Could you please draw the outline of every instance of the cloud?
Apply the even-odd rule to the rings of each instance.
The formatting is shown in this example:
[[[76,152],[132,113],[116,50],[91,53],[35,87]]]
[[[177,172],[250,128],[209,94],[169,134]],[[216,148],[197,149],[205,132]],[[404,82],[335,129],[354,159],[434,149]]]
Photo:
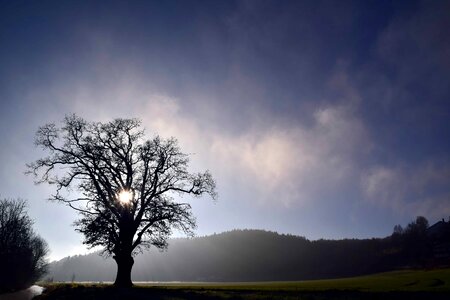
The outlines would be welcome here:
[[[366,200],[378,206],[384,207],[403,214],[416,215],[421,215],[436,218],[450,214],[450,207],[449,203],[450,195],[449,191],[450,185],[450,164],[446,163],[427,162],[419,165],[374,166],[365,172],[361,178],[361,187]]]
[[[239,132],[231,131],[209,124],[202,116],[202,111],[195,115],[185,114],[181,104],[183,100],[165,96],[148,94],[142,108],[137,109],[144,120],[146,127],[165,136],[174,136],[179,138],[183,148],[198,154],[194,159],[201,167],[211,169],[218,177],[219,185],[228,190],[235,190],[237,194],[251,195],[251,199],[244,200],[266,205],[280,205],[284,207],[308,205],[317,201],[321,198],[333,198],[338,191],[358,178],[360,163],[367,155],[372,147],[370,136],[358,114],[359,94],[351,85],[344,71],[339,71],[328,84],[335,90],[339,90],[340,98],[336,102],[322,101],[312,112],[312,122],[308,124],[300,122],[283,122],[262,111],[247,120],[248,125]],[[232,123],[234,116],[228,116]]]
[[[329,197],[352,178],[357,171],[358,159],[370,144],[367,134],[362,123],[346,105],[328,105],[316,110],[313,117],[313,125],[308,127],[297,124],[291,127],[282,127],[274,126],[267,128],[257,128],[243,133],[237,137],[230,137],[216,136],[213,140],[211,151],[224,169],[228,170],[230,176],[237,176],[249,186],[257,187],[255,193],[262,202],[277,201],[286,206],[305,204],[323,197]]]
[[[448,69],[450,66],[450,59],[448,55],[449,41],[447,29],[450,25],[450,19],[447,12],[450,7],[449,2],[431,2],[423,1],[418,4],[419,9],[413,13],[409,14],[403,14],[392,20],[379,37],[376,51],[384,60],[397,66],[402,76],[409,79],[423,79],[423,73],[428,71],[432,68],[437,69],[436,71]]]
[[[448,75],[450,68],[450,38],[447,31],[450,26],[450,19],[447,13],[450,7],[449,3],[444,1],[429,2],[425,1],[419,1],[417,10],[409,13],[403,13],[393,18],[379,35],[374,48],[374,60],[371,64],[371,69],[367,71],[369,79],[365,84],[370,88],[378,85],[378,93],[374,97],[384,105],[387,110],[394,112],[404,119],[411,119],[411,122],[426,121],[430,122],[437,118],[448,118],[448,113],[443,112],[442,107],[448,107],[448,98],[450,79]]]
[[[67,104],[63,113],[74,112],[92,121],[106,121],[114,117],[137,117],[143,119],[143,124],[149,137],[157,133],[164,137],[174,136],[179,139],[183,151],[194,154],[192,158],[193,167],[197,169],[210,169],[217,179],[220,188],[228,191],[235,190],[237,194],[253,195],[245,201],[256,201],[262,205],[280,204],[284,207],[310,204],[321,198],[332,198],[336,191],[358,178],[359,162],[364,159],[372,146],[370,136],[358,114],[359,94],[350,84],[345,72],[339,70],[328,85],[333,89],[339,91],[339,99],[335,101],[320,101],[310,112],[310,122],[281,120],[264,110],[247,114],[242,112],[248,118],[244,127],[238,132],[219,126],[206,117],[214,107],[209,105],[205,110],[200,109],[187,111],[181,99],[157,92],[129,74],[122,80],[106,84],[100,88],[91,84],[83,83],[62,85],[50,95],[56,99],[64,98]],[[241,115],[228,115],[231,128],[235,119],[240,119]],[[216,110],[213,114],[221,113]]]

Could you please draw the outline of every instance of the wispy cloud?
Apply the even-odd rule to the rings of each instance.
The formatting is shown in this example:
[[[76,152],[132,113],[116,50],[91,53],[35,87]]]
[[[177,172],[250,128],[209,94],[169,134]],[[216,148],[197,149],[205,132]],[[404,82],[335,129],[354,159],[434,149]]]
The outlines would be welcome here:
[[[361,186],[366,199],[375,205],[385,207],[393,210],[398,213],[409,215],[423,215],[432,218],[437,218],[443,215],[450,214],[450,208],[448,204],[450,197],[448,186],[450,182],[450,164],[444,162],[440,164],[433,162],[429,162],[418,165],[376,166],[370,169],[361,176]]]
[[[149,136],[156,133],[166,137],[173,136],[179,139],[186,152],[198,154],[192,158],[197,167],[208,168],[219,176],[219,184],[229,189],[226,183],[231,181],[238,185],[234,188],[245,190],[255,196],[245,201],[255,201],[262,205],[269,205],[275,201],[285,206],[297,206],[311,203],[322,197],[331,197],[340,188],[357,177],[360,160],[367,156],[372,146],[370,136],[358,114],[359,96],[357,92],[350,84],[345,74],[338,72],[330,81],[329,85],[340,93],[340,101],[322,101],[311,111],[310,122],[285,123],[263,112],[247,120],[247,126],[237,133],[216,126],[202,116],[209,111],[199,111],[195,114],[185,113],[182,99],[158,93],[128,77],[121,81],[115,81],[100,89],[93,85],[68,85],[54,94],[55,97],[64,97],[68,104],[65,110],[75,112],[90,120],[105,121],[113,117],[137,117],[142,119]],[[233,116],[228,116],[229,120],[233,121]]]

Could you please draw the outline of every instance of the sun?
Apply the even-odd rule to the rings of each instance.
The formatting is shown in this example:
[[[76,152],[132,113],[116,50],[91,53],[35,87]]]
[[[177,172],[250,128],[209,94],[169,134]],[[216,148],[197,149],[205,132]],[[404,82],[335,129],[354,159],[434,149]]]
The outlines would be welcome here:
[[[125,190],[121,190],[123,191],[119,192],[118,198],[121,203],[123,204],[127,204],[132,200],[133,196],[131,191]]]

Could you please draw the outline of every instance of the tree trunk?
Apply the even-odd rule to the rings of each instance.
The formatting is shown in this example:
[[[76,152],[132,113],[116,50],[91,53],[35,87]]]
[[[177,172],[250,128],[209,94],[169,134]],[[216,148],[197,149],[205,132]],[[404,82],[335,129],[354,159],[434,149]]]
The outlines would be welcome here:
[[[116,279],[114,285],[116,287],[130,287],[133,285],[131,279],[131,273],[132,267],[134,263],[134,260],[130,252],[129,254],[125,254],[119,255],[113,257],[115,260],[117,264],[117,272]]]

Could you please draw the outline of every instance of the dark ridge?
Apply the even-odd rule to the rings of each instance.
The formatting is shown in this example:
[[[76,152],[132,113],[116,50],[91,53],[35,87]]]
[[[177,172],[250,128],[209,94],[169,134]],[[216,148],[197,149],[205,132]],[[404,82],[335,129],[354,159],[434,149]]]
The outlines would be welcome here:
[[[422,235],[405,229],[404,232],[394,232],[391,236],[384,238],[310,241],[303,237],[259,230],[237,230],[190,239],[184,238],[171,239],[167,250],[162,252],[152,249],[136,256],[132,275],[133,281],[254,281],[297,280],[348,277],[408,267],[434,267],[448,263],[448,258],[438,259],[434,256],[432,240],[426,235]],[[115,262],[111,258],[105,259],[97,253],[68,257],[50,264],[50,272],[48,278],[57,281],[113,281],[116,268]]]

